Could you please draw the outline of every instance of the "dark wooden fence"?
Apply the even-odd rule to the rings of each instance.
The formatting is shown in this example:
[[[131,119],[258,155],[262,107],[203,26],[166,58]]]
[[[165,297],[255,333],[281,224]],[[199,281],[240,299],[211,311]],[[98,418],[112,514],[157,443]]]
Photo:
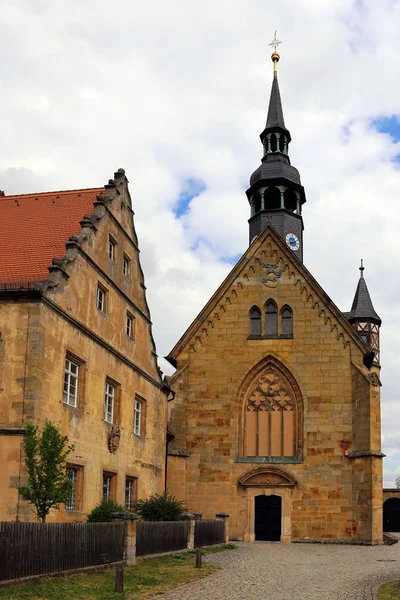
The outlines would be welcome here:
[[[185,549],[187,548],[188,525],[188,521],[162,522],[139,522],[137,523],[136,556],[142,556]]]
[[[195,520],[194,544],[195,548],[224,542],[224,520]]]
[[[119,522],[107,523],[36,523],[0,522],[0,580],[10,580],[35,575],[49,574],[69,570],[101,565],[122,560],[124,548],[124,523]]]

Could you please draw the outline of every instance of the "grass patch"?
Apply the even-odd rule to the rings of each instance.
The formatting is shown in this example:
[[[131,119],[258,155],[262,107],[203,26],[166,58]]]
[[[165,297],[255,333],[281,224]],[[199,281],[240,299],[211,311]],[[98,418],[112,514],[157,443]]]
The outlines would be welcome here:
[[[145,561],[134,566],[125,568],[124,593],[114,593],[115,577],[115,568],[95,573],[88,573],[62,578],[45,579],[11,587],[0,588],[0,599],[15,600],[114,600],[144,600],[158,594],[162,594],[178,586],[196,579],[204,577],[219,570],[216,566],[204,563],[202,569],[195,569],[195,558],[192,552],[183,552],[177,554]],[[233,544],[226,544],[203,550],[204,555],[211,554],[238,547]]]
[[[400,580],[395,582],[389,583],[384,585],[379,589],[378,596],[378,600],[400,600]]]

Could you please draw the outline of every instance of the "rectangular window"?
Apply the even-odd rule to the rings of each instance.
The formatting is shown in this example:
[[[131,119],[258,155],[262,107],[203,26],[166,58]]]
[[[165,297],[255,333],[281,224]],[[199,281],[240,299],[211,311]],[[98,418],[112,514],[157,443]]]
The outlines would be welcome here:
[[[74,362],[67,357],[65,361],[64,381],[63,402],[71,406],[77,407],[78,401],[78,393],[79,371],[79,365]]]
[[[130,265],[131,261],[129,257],[125,254],[124,253],[123,260],[123,264],[122,268],[123,272],[123,275],[129,278],[130,276]]]
[[[135,399],[134,406],[134,434],[138,436],[142,436],[143,426],[143,405],[142,401]]]
[[[108,255],[109,259],[113,262],[115,262],[116,254],[116,245],[117,245],[114,239],[110,236],[109,238],[108,249]]]
[[[102,489],[102,501],[106,501],[112,499],[114,499],[114,488],[115,474],[111,473],[103,472]]]
[[[125,495],[125,507],[128,511],[132,510],[132,506],[133,502],[137,499],[137,478],[128,477],[126,478]]]
[[[104,313],[108,312],[107,311],[107,290],[104,288],[99,284],[97,288],[96,303],[97,309]]]
[[[66,477],[72,484],[72,489],[65,503],[65,510],[70,511],[75,511],[80,510],[80,495],[79,491],[82,486],[82,479],[83,471],[82,467],[69,465],[66,470]]]
[[[126,317],[126,333],[130,338],[134,338],[134,331],[135,319],[132,314],[131,314],[127,312]]]
[[[113,423],[114,416],[115,400],[115,387],[109,383],[106,382],[105,394],[104,405],[104,420],[110,423]]]

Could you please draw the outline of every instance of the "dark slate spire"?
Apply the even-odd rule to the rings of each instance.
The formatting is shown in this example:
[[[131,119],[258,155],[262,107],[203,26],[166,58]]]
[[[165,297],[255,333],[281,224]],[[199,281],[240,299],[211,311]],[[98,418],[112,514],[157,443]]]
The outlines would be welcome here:
[[[271,91],[266,125],[262,137],[270,131],[280,131],[285,132],[288,136],[288,143],[290,140],[290,132],[286,129],[284,119],[281,99],[277,75],[277,71],[274,71],[274,76]]]
[[[367,286],[366,282],[363,276],[364,267],[361,260],[360,277],[354,298],[350,313],[345,314],[349,322],[365,320],[381,325],[381,320],[373,306]]]

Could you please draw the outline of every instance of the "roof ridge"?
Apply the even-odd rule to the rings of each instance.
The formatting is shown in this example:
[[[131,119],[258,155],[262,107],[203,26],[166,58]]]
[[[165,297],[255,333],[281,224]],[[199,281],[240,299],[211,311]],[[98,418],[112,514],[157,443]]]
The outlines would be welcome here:
[[[61,194],[67,194],[79,192],[93,192],[97,190],[104,191],[105,189],[103,185],[102,187],[86,188],[81,188],[68,190],[64,190],[41,192],[25,194],[16,194],[0,196],[0,201],[1,201],[13,198],[34,197],[39,196]]]

